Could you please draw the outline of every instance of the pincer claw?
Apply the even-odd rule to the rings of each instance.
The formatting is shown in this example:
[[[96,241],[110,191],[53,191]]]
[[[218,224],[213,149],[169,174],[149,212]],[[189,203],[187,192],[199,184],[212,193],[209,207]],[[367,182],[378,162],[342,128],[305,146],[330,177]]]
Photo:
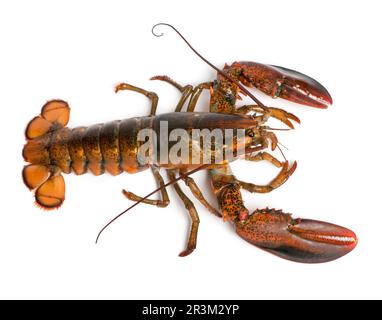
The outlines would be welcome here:
[[[296,116],[284,110],[277,108],[272,107],[268,107],[268,113],[269,111],[271,117],[275,118],[282,122],[286,125],[291,129],[294,129],[294,127],[291,121],[289,120],[292,120],[298,123],[301,123],[299,118]]]
[[[283,75],[283,79],[279,94],[278,96],[296,103],[307,105],[312,107],[321,108],[326,108],[332,104],[332,99],[329,93],[324,86],[322,86],[319,82],[308,76],[299,72],[289,69],[277,66],[271,66],[276,69]]]
[[[320,263],[332,261],[341,257],[353,250],[356,246],[358,241],[355,233],[348,229],[340,226],[325,222],[306,219],[292,219],[291,215],[283,213],[281,210],[266,209],[256,211],[245,220],[236,222],[236,231],[243,239],[261,248],[282,258],[298,262],[307,263]]]
[[[263,92],[275,98],[280,97],[296,103],[318,108],[326,108],[332,104],[332,99],[326,88],[314,79],[300,72],[282,67],[272,65],[268,65],[246,61],[236,62],[225,68],[234,70],[239,76],[240,81],[244,84],[254,86]]]

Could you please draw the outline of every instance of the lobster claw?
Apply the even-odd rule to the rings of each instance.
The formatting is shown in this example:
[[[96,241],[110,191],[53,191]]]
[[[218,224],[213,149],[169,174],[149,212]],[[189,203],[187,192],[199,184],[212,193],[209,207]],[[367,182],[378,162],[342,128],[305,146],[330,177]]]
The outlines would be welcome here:
[[[332,104],[332,99],[326,88],[317,81],[306,75],[297,71],[278,66],[268,65],[252,62],[236,62],[225,68],[230,69],[239,75],[240,81],[249,86],[254,86],[263,92],[275,98],[280,97],[296,103],[318,108],[326,108]]]
[[[261,248],[282,258],[298,262],[307,263],[319,263],[331,261],[341,257],[353,250],[357,244],[357,238],[354,232],[346,228],[325,222],[306,219],[293,219],[290,214],[285,214],[281,210],[267,209],[262,210],[257,210],[251,215],[244,220],[235,222],[236,230],[237,234],[247,241]]]

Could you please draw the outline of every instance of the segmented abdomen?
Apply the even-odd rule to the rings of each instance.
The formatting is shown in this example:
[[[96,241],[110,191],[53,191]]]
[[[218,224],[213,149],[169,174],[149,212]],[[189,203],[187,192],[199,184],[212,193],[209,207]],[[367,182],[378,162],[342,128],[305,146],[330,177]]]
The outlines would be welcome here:
[[[117,175],[124,171],[131,173],[137,172],[145,169],[147,165],[140,163],[137,157],[137,150],[142,142],[137,141],[137,134],[140,129],[151,127],[151,119],[148,117],[133,118],[122,120],[118,120],[102,124],[98,124],[87,127],[79,127],[71,129],[65,127],[52,132],[51,133],[50,141],[46,147],[49,154],[49,164],[58,166],[65,173],[69,173],[73,170],[78,175],[85,173],[89,170],[95,175],[103,174],[106,171],[113,175]]]

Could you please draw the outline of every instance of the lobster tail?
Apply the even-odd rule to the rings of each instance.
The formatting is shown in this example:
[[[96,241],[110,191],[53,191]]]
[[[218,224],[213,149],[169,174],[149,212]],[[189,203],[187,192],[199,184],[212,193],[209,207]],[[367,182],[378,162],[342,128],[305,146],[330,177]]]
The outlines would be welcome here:
[[[69,120],[70,113],[70,109],[68,105],[65,101],[61,100],[51,100],[46,103],[42,108],[41,115],[36,117],[31,120],[27,126],[25,133],[27,139],[33,139],[42,136],[49,131],[62,127],[66,126]]]
[[[51,136],[47,133],[65,127],[69,119],[70,109],[67,103],[61,100],[53,100],[46,103],[43,107],[40,115],[32,119],[27,126],[25,133],[27,142],[23,149],[23,156],[26,162],[32,163],[23,168],[22,174],[24,182],[28,188],[35,191],[35,198],[38,205],[46,209],[58,208],[63,203],[65,196],[65,183],[60,170],[57,166],[51,164],[48,148]]]
[[[35,191],[35,198],[37,205],[38,205],[47,210],[57,208],[63,203],[65,196],[65,182],[63,177],[59,170],[58,170],[53,166],[48,166],[31,164],[24,167],[22,173],[24,182],[28,188]]]

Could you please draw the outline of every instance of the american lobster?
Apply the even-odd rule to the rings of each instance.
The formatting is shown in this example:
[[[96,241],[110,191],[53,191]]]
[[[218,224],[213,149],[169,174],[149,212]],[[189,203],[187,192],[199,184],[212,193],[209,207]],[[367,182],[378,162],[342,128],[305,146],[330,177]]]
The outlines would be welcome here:
[[[266,125],[268,118],[274,117],[293,129],[292,121],[299,122],[297,117],[281,109],[266,107],[241,85],[254,86],[267,94],[318,108],[325,108],[332,103],[331,97],[325,88],[310,77],[288,69],[249,62],[237,62],[218,71],[218,79],[211,83],[202,83],[194,88],[190,85],[182,86],[164,75],[151,78],[166,81],[180,89],[182,95],[174,113],[156,115],[158,95],[122,82],[115,90],[131,90],[146,95],[151,101],[151,111],[149,116],[115,121],[108,123],[70,129],[66,127],[69,119],[70,107],[62,100],[51,100],[44,105],[39,116],[32,119],[26,129],[27,142],[23,150],[24,160],[31,163],[23,168],[23,179],[28,188],[35,191],[36,203],[46,209],[58,208],[65,199],[65,185],[62,173],[83,174],[89,170],[96,175],[108,172],[114,176],[123,172],[134,173],[150,168],[159,186],[157,190],[161,192],[161,200],[154,200],[123,190],[124,195],[130,200],[165,207],[170,203],[165,186],[172,184],[187,209],[192,220],[191,230],[187,246],[180,256],[186,256],[195,249],[199,219],[194,205],[181,189],[177,181],[183,180],[200,202],[213,213],[233,223],[238,234],[246,240],[281,257],[295,261],[312,263],[329,261],[338,258],[351,251],[357,244],[357,237],[351,230],[324,222],[300,219],[292,219],[290,215],[274,209],[262,209],[249,214],[242,201],[240,188],[255,192],[270,192],[284,183],[296,169],[296,163],[291,165],[286,161],[282,163],[264,150],[270,145],[273,151],[277,145],[277,138],[272,129]],[[228,163],[236,158],[225,157],[223,161],[200,165],[193,164],[189,153],[176,161],[145,158],[138,151],[147,141],[138,139],[139,132],[144,129],[150,129],[157,134],[163,120],[171,124],[171,128],[180,128],[189,133],[193,129],[234,129],[233,145],[224,144],[224,154],[234,154],[241,146],[245,151],[245,159],[251,161],[266,160],[283,169],[267,187],[237,180],[232,173]],[[208,203],[190,174],[201,169],[208,169],[220,209],[216,209]],[[193,112],[203,89],[210,89],[210,113]],[[235,103],[240,93],[249,94],[257,104],[237,108]],[[210,151],[213,160],[220,159],[221,149],[212,147]],[[191,146],[203,149],[203,143],[190,136]],[[165,168],[171,181],[165,184],[159,168]],[[156,146],[149,144],[149,149],[161,153],[160,141]],[[187,113],[179,112],[190,97]],[[239,140],[238,130],[245,130],[244,136]],[[170,26],[188,43],[176,29]],[[168,151],[174,143],[167,146]]]

